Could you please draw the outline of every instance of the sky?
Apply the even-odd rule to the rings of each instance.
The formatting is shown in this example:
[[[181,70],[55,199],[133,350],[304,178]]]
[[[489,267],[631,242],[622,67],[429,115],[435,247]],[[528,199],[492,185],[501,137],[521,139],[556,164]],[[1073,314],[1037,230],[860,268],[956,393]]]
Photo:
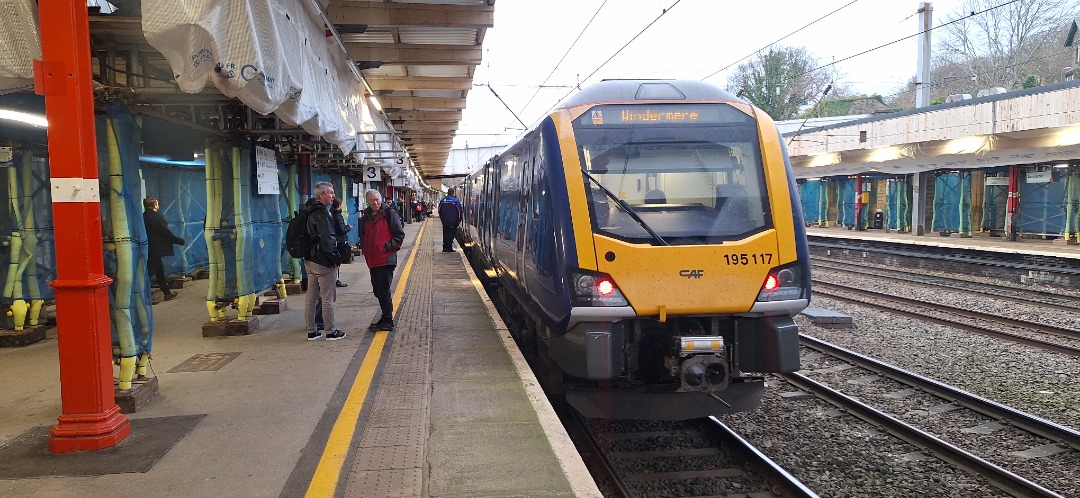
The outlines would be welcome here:
[[[483,45],[483,63],[477,67],[454,147],[486,147],[509,144],[524,128],[514,114],[530,127],[579,85],[586,86],[606,78],[686,79],[705,80],[723,88],[733,71],[758,51],[781,39],[779,46],[805,47],[823,65],[918,33],[918,1],[902,0],[606,0],[497,0],[494,27],[487,30]],[[916,36],[835,64],[842,77],[838,80],[859,93],[888,95],[915,75],[918,57]],[[960,7],[963,0],[931,1],[935,26]]]

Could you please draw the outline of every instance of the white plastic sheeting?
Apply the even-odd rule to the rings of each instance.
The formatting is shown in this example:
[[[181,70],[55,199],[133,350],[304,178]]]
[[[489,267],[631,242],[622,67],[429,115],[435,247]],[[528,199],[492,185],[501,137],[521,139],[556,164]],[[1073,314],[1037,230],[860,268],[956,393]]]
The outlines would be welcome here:
[[[326,36],[326,29],[316,3],[303,0],[142,0],[143,30],[148,42],[164,55],[181,90],[190,93],[200,92],[209,82],[227,96],[236,98],[263,115],[274,113],[285,122],[301,126],[305,131],[337,146],[346,154],[371,150],[370,144],[361,132],[380,128],[363,93],[363,85],[355,77],[344,54],[332,39]]]
[[[0,0],[0,36],[0,94],[29,89],[33,87],[32,60],[41,58],[40,34],[37,19],[37,3],[33,0]]]

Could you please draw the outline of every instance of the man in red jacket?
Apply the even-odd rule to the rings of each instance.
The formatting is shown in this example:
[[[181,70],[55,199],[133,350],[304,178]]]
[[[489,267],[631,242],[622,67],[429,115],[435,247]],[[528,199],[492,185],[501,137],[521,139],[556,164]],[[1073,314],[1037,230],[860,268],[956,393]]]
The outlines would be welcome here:
[[[373,293],[380,303],[381,316],[378,322],[371,327],[376,330],[394,330],[392,300],[390,288],[397,261],[397,252],[401,247],[405,235],[400,215],[389,205],[383,203],[381,194],[376,190],[371,189],[364,194],[368,207],[364,209],[358,223],[363,253],[370,272]]]

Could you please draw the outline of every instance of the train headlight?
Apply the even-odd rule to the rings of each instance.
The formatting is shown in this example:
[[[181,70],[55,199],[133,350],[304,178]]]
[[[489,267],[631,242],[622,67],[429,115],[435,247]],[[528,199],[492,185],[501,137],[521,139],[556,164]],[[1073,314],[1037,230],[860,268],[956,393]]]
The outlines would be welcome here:
[[[627,306],[628,303],[610,276],[602,273],[586,272],[586,270],[570,271],[570,285],[572,292],[573,306]]]
[[[771,269],[763,283],[757,298],[758,302],[780,301],[800,299],[804,297],[806,287],[804,275],[804,266],[798,262],[790,266]]]

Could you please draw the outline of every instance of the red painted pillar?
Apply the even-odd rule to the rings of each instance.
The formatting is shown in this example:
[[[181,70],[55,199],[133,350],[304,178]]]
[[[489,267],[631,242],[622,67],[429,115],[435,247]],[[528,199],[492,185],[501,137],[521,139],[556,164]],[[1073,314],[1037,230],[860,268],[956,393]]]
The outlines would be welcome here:
[[[1020,166],[1016,165],[1011,165],[1009,171],[1009,188],[1007,196],[1006,215],[1005,229],[1007,240],[1016,241],[1018,237],[1016,226],[1016,220],[1019,203],[1019,186]]]
[[[311,171],[311,154],[297,154],[298,174],[298,193],[300,197],[300,202],[302,208],[307,200],[312,196]]]
[[[48,131],[55,236],[57,280],[50,284],[55,290],[58,334],[62,411],[48,438],[48,449],[53,452],[96,450],[116,445],[130,433],[130,425],[114,400],[109,312],[108,287],[112,280],[104,274],[98,171],[90,58],[88,16],[85,0],[52,0],[39,3],[43,60],[34,66],[37,92],[45,96]]]
[[[865,226],[862,222],[861,218],[863,202],[863,183],[861,174],[855,174],[855,188],[856,192],[855,199],[855,206],[854,210],[855,216],[855,229],[860,231],[865,229]]]

